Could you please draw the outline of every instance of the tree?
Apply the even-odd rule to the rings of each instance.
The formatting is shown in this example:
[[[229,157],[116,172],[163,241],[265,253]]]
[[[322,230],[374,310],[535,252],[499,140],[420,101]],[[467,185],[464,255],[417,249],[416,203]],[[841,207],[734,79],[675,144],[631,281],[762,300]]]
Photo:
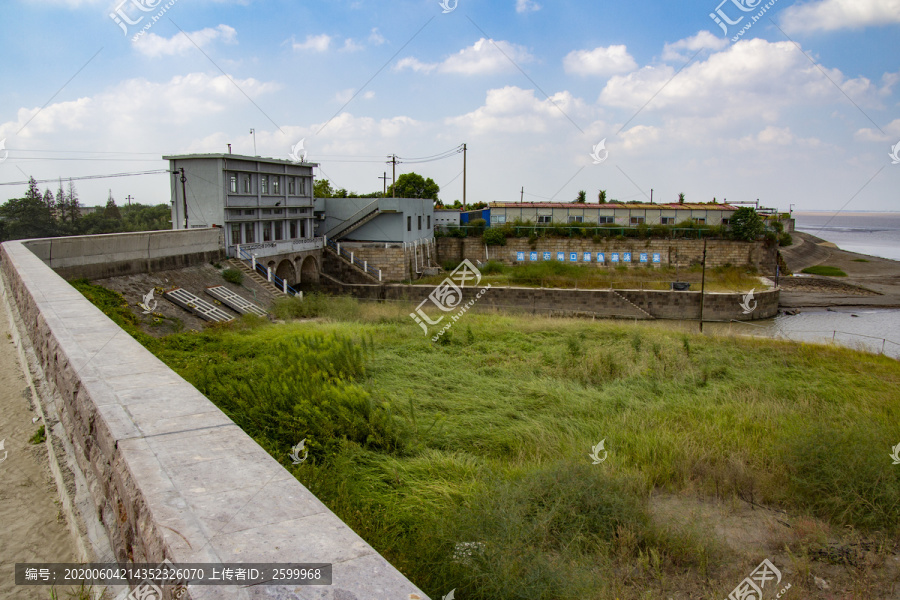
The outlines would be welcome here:
[[[321,198],[328,198],[333,197],[333,189],[330,182],[326,179],[319,179],[314,181],[314,197]]]
[[[685,194],[683,193],[679,193],[678,198],[679,205],[680,204],[684,204],[685,198]]]
[[[763,233],[765,226],[763,220],[753,207],[743,207],[734,212],[730,220],[730,225],[732,234],[735,239],[747,241],[754,241]]]
[[[584,190],[580,190],[577,195],[576,199],[572,202],[574,203],[586,204],[586,191]]]
[[[63,188],[61,177],[59,180],[59,185],[55,199],[55,208],[54,215],[56,219],[64,223],[66,222],[67,215],[65,211],[66,205],[66,195]]]
[[[425,198],[439,201],[438,195],[440,190],[439,186],[430,178],[426,179],[413,172],[411,173],[403,174],[398,177],[396,183],[391,185],[389,189],[391,197],[406,198]]]
[[[51,217],[54,213],[54,209],[55,205],[54,196],[51,190],[49,188],[44,191],[43,200],[51,214]]]
[[[3,239],[22,239],[46,237],[51,237],[58,234],[56,223],[51,212],[38,188],[34,178],[29,178],[29,182],[25,197],[18,199],[11,199],[0,207],[0,223],[2,227],[0,233]]]
[[[69,221],[73,223],[79,219],[80,215],[80,205],[77,192],[74,185],[73,181],[70,179],[68,183],[68,189],[65,200],[65,209]]]
[[[607,203],[607,194],[606,190],[605,190],[600,189],[598,195],[598,203],[603,204]]]
[[[117,206],[113,196],[110,188],[108,198],[104,212],[104,216],[109,219],[120,221],[122,220],[122,215]]]

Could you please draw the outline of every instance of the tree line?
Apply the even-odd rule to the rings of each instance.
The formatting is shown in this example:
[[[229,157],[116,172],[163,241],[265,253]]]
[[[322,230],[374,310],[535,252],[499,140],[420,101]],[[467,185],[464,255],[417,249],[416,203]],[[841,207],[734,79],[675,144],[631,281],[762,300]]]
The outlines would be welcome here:
[[[10,199],[0,206],[0,241],[35,238],[140,231],[164,230],[171,229],[171,208],[166,204],[152,206],[137,204],[118,207],[110,191],[105,207],[84,215],[75,184],[70,180],[65,188],[61,179],[55,195],[48,187],[42,194],[33,176],[23,197]]]

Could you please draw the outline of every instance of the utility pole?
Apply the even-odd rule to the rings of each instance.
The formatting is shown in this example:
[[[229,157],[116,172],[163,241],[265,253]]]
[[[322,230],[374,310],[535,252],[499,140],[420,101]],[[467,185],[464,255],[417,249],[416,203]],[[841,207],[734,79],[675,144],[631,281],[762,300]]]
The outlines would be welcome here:
[[[256,144],[255,129],[251,128],[249,133],[253,135],[254,155],[254,156],[258,156],[256,148]]]
[[[653,190],[651,187],[650,202],[652,205],[653,203]]]
[[[705,271],[706,267],[707,245],[707,240],[704,239],[702,263],[701,297],[700,314],[700,333],[703,333],[703,317],[705,297]]]
[[[180,177],[182,188],[183,205],[184,217],[184,229],[187,230],[188,228],[188,218],[186,196],[185,185],[186,179],[183,166],[180,170],[181,177]]]
[[[383,176],[378,178],[383,180],[383,196],[381,197],[386,197],[386,183],[387,179],[386,172],[387,171],[383,172]]]
[[[466,166],[467,150],[467,146],[465,142],[463,145],[463,195],[462,193],[463,201],[463,211],[466,207]]]
[[[127,202],[130,207],[131,203],[131,202],[134,198],[129,194],[126,198]]]
[[[388,157],[391,159],[392,167],[392,198],[395,197],[396,168],[397,161],[397,157],[394,153]]]
[[[523,203],[524,193],[524,186],[522,186],[520,192],[520,203]]]

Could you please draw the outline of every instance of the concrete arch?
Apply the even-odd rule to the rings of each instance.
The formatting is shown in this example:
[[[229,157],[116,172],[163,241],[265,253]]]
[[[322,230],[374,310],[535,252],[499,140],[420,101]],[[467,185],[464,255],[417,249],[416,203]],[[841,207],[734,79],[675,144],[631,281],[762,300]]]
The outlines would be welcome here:
[[[315,257],[311,255],[308,255],[302,259],[300,270],[300,281],[304,284],[317,284],[319,281],[319,266]]]
[[[292,262],[287,259],[279,261],[277,268],[275,270],[275,275],[285,281],[287,281],[289,285],[293,286],[297,281],[296,271]]]

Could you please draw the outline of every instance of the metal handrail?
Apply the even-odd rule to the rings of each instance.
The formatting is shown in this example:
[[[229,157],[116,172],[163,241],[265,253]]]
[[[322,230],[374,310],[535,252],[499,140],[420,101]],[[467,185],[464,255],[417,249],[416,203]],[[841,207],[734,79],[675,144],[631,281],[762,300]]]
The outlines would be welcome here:
[[[325,235],[331,237],[351,227],[358,222],[365,218],[368,214],[378,210],[378,200],[371,202],[348,218],[328,231]]]
[[[260,262],[254,261],[254,257],[243,248],[239,248],[239,253],[238,258],[249,261],[252,266],[255,262],[256,269],[262,276],[266,277],[269,282],[274,284],[279,289],[293,296],[299,295],[299,292],[291,286],[286,284],[283,279],[279,277],[275,274],[271,272],[271,280],[269,280],[270,273],[268,267],[264,267]]]
[[[334,250],[339,256],[344,258],[353,265],[356,266],[368,274],[380,279],[380,270],[373,267],[368,266],[367,262],[359,259],[352,253],[340,247],[339,243],[336,242],[326,236],[325,241],[326,246]]]

